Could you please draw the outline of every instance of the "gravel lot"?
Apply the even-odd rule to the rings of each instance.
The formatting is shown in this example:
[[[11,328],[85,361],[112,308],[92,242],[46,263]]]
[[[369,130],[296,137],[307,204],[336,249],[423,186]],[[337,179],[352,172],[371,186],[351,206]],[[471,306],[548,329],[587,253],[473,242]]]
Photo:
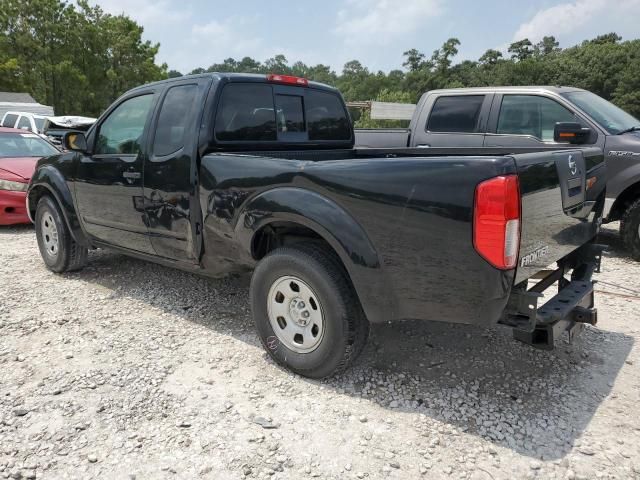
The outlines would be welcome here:
[[[603,240],[613,246],[598,277],[599,327],[589,327],[573,345],[564,344],[552,352],[537,351],[512,340],[508,329],[491,330],[424,322],[407,322],[374,326],[368,346],[353,370],[326,382],[310,381],[287,373],[268,359],[254,334],[247,300],[248,278],[210,280],[103,251],[91,252],[89,266],[81,272],[57,276],[43,268],[32,227],[0,228],[0,478],[231,479],[254,478],[292,479],[413,478],[499,479],[524,478],[640,478],[640,281],[640,265],[623,256],[614,226],[606,228]]]

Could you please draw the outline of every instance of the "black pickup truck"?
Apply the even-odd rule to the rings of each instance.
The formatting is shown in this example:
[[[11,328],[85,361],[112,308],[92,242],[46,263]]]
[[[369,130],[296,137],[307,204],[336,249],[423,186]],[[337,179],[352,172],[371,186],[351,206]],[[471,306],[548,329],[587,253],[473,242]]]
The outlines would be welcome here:
[[[108,248],[143,259],[212,276],[254,269],[250,290],[252,312],[262,345],[276,361],[299,374],[320,379],[348,367],[364,348],[370,323],[406,319],[424,319],[487,326],[500,323],[513,327],[516,339],[550,349],[560,332],[576,333],[585,323],[596,323],[591,276],[599,267],[602,247],[593,242],[602,218],[606,182],[602,151],[596,148],[520,153],[510,148],[386,149],[354,149],[354,132],[345,104],[338,90],[305,79],[279,75],[218,74],[214,73],[158,82],[132,89],[115,102],[86,134],[73,132],[63,138],[68,152],[41,159],[29,185],[27,203],[45,265],[55,273],[79,269],[86,263],[88,248]],[[559,292],[543,305],[538,305],[542,291],[557,283]],[[530,288],[528,279],[540,279]]]

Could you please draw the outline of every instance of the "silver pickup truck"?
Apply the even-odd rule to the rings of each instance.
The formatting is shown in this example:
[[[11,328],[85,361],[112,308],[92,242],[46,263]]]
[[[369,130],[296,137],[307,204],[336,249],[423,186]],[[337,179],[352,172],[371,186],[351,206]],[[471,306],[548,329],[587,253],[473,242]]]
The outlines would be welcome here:
[[[588,91],[569,87],[493,87],[434,90],[422,95],[408,129],[365,129],[355,130],[356,147],[381,148],[416,147],[428,148],[467,147],[471,148],[512,147],[517,151],[574,148],[576,144],[597,146],[604,151],[607,164],[608,180],[604,214],[606,222],[621,220],[621,236],[632,257],[640,261],[640,121],[609,102]]]

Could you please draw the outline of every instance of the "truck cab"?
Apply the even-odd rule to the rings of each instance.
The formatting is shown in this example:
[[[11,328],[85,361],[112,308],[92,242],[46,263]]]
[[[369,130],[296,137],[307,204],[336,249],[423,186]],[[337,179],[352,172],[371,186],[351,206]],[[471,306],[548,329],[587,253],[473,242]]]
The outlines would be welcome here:
[[[608,183],[604,210],[605,222],[621,221],[621,233],[626,247],[636,260],[640,260],[640,121],[611,103],[588,91],[570,87],[538,86],[515,86],[511,87],[487,87],[435,90],[424,93],[419,101],[410,125],[407,130],[356,131],[356,145],[379,148],[399,147],[436,148],[460,147],[479,148],[511,148],[515,151],[526,149],[542,150],[546,149],[575,148],[575,144],[597,147],[604,151],[607,164]],[[555,136],[556,125],[560,124],[578,124],[586,134],[571,142]]]

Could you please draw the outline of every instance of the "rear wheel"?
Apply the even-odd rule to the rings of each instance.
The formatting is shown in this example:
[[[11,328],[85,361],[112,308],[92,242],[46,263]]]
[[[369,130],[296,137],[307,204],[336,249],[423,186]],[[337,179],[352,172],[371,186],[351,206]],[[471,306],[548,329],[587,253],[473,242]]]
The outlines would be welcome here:
[[[333,252],[324,246],[310,243],[288,247],[278,248],[266,256],[258,265],[253,275],[250,292],[253,316],[262,344],[271,357],[278,363],[301,375],[312,378],[323,378],[342,371],[350,366],[363,349],[369,333],[369,326],[354,290],[341,263]]]
[[[43,196],[39,201],[36,209],[35,222],[36,235],[41,255],[47,268],[54,272],[59,273],[81,269],[86,265],[88,250],[73,239],[69,230],[55,201],[50,196]]]
[[[637,200],[628,207],[623,216],[621,223],[620,232],[624,245],[635,260],[640,261],[640,200]]]

